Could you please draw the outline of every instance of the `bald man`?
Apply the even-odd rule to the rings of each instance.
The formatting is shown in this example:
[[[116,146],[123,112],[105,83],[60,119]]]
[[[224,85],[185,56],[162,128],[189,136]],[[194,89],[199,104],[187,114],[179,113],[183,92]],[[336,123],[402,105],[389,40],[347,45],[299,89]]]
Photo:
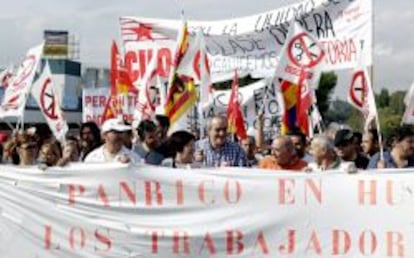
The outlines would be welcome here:
[[[270,155],[261,160],[259,164],[259,168],[277,170],[283,170],[302,171],[308,164],[298,156],[294,144],[289,136],[279,136],[273,140],[272,145],[272,150]]]

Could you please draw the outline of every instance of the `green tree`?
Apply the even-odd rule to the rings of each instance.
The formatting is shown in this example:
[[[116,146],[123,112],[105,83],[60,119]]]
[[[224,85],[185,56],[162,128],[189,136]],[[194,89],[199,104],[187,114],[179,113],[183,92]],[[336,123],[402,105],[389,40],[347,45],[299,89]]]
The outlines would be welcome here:
[[[328,115],[327,113],[329,109],[330,105],[331,99],[330,99],[334,89],[336,87],[337,83],[337,75],[333,72],[330,72],[326,73],[322,73],[320,81],[317,90],[316,89],[317,106],[322,116],[322,117],[326,119]],[[337,104],[341,105],[341,102]]]
[[[386,89],[382,88],[380,94],[378,95],[376,95],[376,99],[377,105],[380,109],[381,108],[389,106],[390,98],[389,92],[388,89]]]

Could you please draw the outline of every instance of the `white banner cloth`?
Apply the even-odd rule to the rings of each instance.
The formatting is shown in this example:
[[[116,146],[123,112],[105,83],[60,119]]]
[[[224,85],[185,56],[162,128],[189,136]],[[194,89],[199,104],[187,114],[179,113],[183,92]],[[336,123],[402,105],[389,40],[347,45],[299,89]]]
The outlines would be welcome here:
[[[72,164],[66,168],[54,168],[44,171],[27,168],[23,169],[7,166],[0,167],[0,252],[2,258],[107,257],[330,257],[414,257],[414,170],[370,171],[364,174],[349,175],[342,172],[327,171],[313,174],[241,169],[184,170],[159,167],[131,167],[114,164]]]

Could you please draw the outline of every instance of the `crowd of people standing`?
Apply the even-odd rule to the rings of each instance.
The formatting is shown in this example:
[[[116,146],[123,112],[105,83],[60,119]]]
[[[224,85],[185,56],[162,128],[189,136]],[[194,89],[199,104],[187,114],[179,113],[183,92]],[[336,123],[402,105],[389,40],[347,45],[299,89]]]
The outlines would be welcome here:
[[[227,167],[252,167],[275,171],[280,170],[313,172],[337,169],[351,173],[360,170],[379,168],[405,168],[414,166],[414,130],[409,126],[401,126],[387,142],[387,146],[382,149],[380,145],[380,136],[374,128],[362,133],[352,131],[349,127],[333,124],[322,133],[309,139],[298,130],[293,130],[285,135],[275,135],[270,143],[262,139],[262,127],[260,122],[256,134],[240,140],[231,140],[227,131],[227,117],[215,116],[209,119],[206,126],[206,136],[200,139],[198,132],[176,131],[167,135],[170,125],[167,117],[158,115],[152,120],[144,120],[137,123],[129,124],[118,118],[106,120],[100,128],[93,122],[82,123],[78,134],[68,134],[63,144],[50,137],[44,137],[33,128],[15,133],[2,145],[3,163],[24,166],[37,165],[42,168],[54,166],[64,166],[74,162],[96,163],[106,162],[136,163],[176,168]]]

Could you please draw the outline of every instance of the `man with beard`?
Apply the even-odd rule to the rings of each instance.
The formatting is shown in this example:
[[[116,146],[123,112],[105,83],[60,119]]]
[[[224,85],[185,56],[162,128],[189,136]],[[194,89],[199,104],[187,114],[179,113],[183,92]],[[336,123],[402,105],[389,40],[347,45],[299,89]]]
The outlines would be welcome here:
[[[148,164],[155,165],[160,165],[165,157],[157,151],[160,145],[160,139],[158,133],[157,127],[153,121],[149,120],[144,120],[139,123],[137,130],[138,137],[140,142],[136,145],[135,150],[136,154],[143,160]]]

